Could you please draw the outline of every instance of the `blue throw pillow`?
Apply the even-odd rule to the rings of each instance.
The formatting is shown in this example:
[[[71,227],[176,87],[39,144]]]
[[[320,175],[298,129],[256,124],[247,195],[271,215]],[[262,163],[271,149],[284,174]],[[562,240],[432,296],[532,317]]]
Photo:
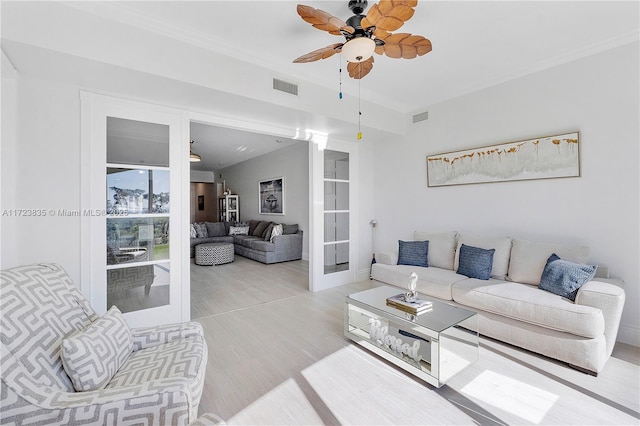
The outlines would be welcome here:
[[[575,302],[578,289],[595,276],[597,265],[588,265],[575,263],[561,259],[554,252],[548,259],[542,274],[539,288],[567,298]]]
[[[428,267],[428,262],[427,258],[428,254],[428,247],[429,241],[405,241],[399,240],[399,252],[397,264],[400,265],[404,265]]]
[[[471,278],[475,278],[483,280],[488,280],[491,274],[495,249],[484,249],[468,245],[462,244],[460,248],[459,259],[459,264],[457,273]]]

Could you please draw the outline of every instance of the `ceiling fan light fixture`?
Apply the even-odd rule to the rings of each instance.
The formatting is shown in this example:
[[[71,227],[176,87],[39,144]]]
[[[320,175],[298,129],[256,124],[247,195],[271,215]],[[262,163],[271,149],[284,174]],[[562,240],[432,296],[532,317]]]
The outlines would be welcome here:
[[[376,43],[373,39],[366,37],[355,37],[344,44],[341,49],[342,53],[348,62],[355,63],[366,61],[368,59],[372,56],[376,47]]]
[[[194,142],[192,139],[190,142],[190,162],[200,162],[201,160],[201,156],[192,152],[192,146]]]

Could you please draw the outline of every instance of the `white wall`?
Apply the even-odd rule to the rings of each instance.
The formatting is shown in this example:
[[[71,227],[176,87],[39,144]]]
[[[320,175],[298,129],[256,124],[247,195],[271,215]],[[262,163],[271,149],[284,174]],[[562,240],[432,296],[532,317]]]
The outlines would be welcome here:
[[[375,152],[375,214],[378,221],[378,251],[397,249],[397,239],[410,239],[414,230],[451,230],[517,237],[538,241],[590,245],[592,262],[609,266],[612,276],[623,278],[627,297],[618,340],[640,345],[639,201],[639,46],[636,42],[429,107],[429,120],[411,126],[405,140],[392,140],[377,144]],[[426,155],[569,132],[581,131],[581,177],[428,188],[426,177]]]
[[[7,209],[14,205],[15,191],[14,183],[16,179],[17,171],[15,159],[16,148],[14,143],[3,143],[3,141],[15,141],[17,137],[17,72],[3,51],[1,57],[2,76],[1,83],[1,110],[0,161],[0,215],[0,270],[14,261],[11,249],[17,238],[17,231],[14,227],[4,226],[3,218],[14,213]]]
[[[244,221],[255,220],[267,220],[289,224],[299,224],[299,228],[304,231],[303,240],[303,259],[308,260],[309,250],[309,148],[307,142],[299,142],[290,146],[234,165],[223,169],[218,172],[226,182],[226,186],[239,195],[240,213],[240,220]],[[285,177],[285,215],[266,215],[258,213],[258,180],[278,177]]]
[[[205,171],[191,170],[190,173],[190,178],[191,182],[196,182],[213,183],[216,181],[215,178],[215,173],[212,171]]]

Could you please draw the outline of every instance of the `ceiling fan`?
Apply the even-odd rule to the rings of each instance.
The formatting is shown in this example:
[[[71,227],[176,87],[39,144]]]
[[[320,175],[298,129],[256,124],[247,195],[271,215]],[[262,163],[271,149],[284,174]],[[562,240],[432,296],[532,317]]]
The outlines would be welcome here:
[[[309,6],[298,4],[297,11],[302,19],[316,28],[334,35],[342,35],[347,40],[343,43],[336,43],[303,55],[292,61],[296,63],[306,63],[328,58],[340,52],[345,56],[348,62],[347,69],[350,76],[355,79],[362,79],[372,70],[374,61],[373,52],[393,58],[411,59],[426,54],[432,50],[432,43],[423,36],[401,33],[391,34],[413,16],[418,0],[381,0],[370,8],[366,15],[362,14],[368,4],[368,0],[350,0],[347,5],[354,15],[349,18],[346,22],[324,11]]]

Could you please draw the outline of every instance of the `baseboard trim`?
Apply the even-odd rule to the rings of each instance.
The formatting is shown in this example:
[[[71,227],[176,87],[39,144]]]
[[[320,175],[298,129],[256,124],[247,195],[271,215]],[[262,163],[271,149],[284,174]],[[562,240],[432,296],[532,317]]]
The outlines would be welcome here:
[[[640,329],[628,325],[620,324],[619,329],[618,335],[616,340],[618,341],[638,347],[640,347]]]
[[[370,279],[370,269],[366,268],[368,269],[362,269],[357,272],[357,281],[363,281],[369,279]]]

